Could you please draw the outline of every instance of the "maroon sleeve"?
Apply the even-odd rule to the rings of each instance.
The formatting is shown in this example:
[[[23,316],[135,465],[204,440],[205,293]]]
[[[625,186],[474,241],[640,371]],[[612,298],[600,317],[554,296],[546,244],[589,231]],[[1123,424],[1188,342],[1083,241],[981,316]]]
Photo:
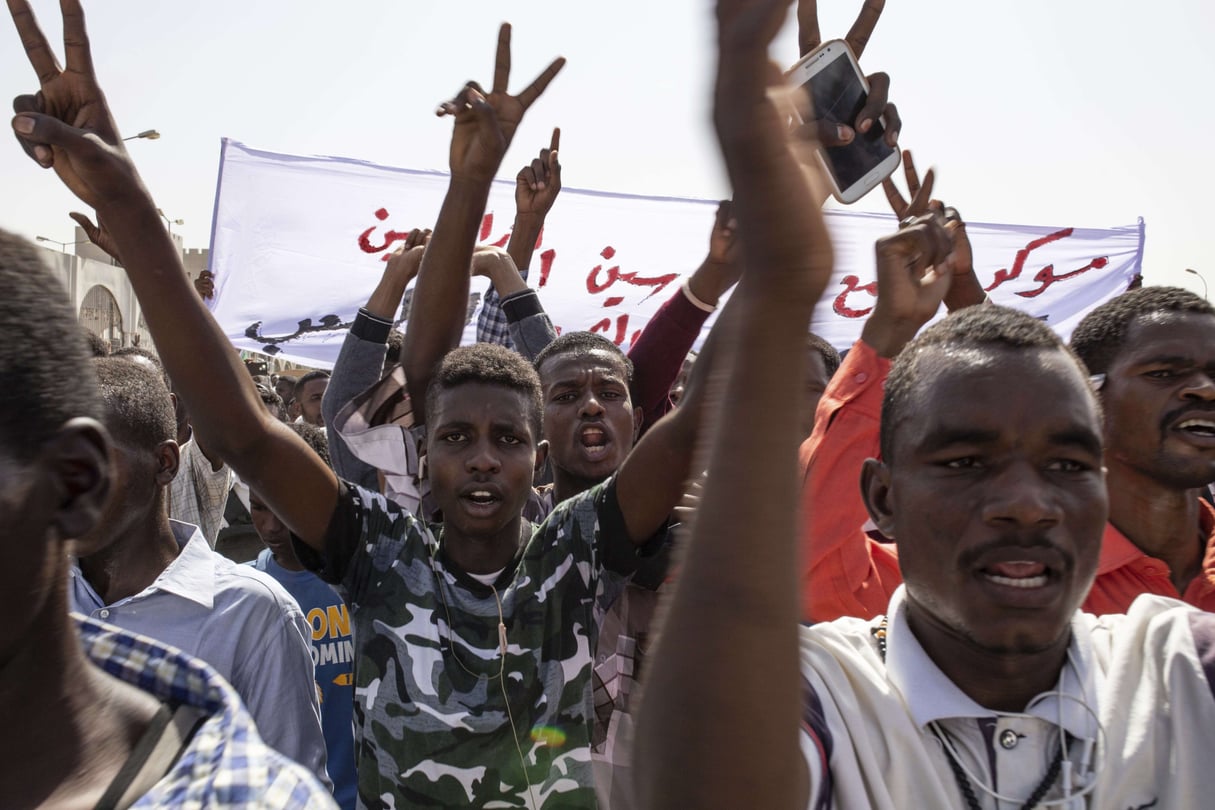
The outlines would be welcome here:
[[[631,389],[634,407],[642,409],[644,414],[642,429],[643,433],[671,409],[669,390],[679,373],[685,358],[692,347],[710,313],[699,308],[690,301],[681,287],[653,316],[629,350],[628,355],[634,366],[634,377]]]

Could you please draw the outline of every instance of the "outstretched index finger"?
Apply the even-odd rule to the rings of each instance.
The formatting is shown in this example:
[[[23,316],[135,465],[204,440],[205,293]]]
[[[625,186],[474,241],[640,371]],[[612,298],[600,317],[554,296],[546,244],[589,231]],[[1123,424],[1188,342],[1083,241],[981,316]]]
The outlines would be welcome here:
[[[844,39],[852,50],[855,57],[859,60],[870,38],[884,8],[885,0],[866,0],[855,22]]]
[[[66,70],[88,76],[93,76],[93,69],[90,44],[86,28],[84,12],[79,0],[60,0],[63,19]]]
[[[549,148],[551,153],[556,153],[559,149],[561,131],[559,127],[554,127]]]
[[[492,89],[492,93],[506,93],[508,89],[509,78],[511,70],[511,24],[504,23],[500,26],[497,48]]]
[[[821,35],[817,15],[817,0],[799,0],[797,11],[800,55],[804,56],[821,44]]]
[[[526,88],[516,97],[524,109],[528,109],[543,92],[564,66],[566,61],[564,57],[558,57]]]
[[[8,6],[15,26],[31,65],[34,69],[40,83],[45,84],[57,77],[60,73],[60,66],[43,33],[32,10],[26,0],[8,0]]]

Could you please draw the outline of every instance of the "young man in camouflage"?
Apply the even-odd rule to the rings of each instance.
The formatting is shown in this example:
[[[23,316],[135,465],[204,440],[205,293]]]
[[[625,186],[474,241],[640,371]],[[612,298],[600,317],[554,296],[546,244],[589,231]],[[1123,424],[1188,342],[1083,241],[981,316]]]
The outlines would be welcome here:
[[[691,423],[677,416],[654,427],[615,476],[562,505],[536,530],[520,514],[545,447],[539,439],[539,382],[532,368],[507,350],[477,347],[451,354],[428,393],[428,452],[433,488],[445,515],[438,531],[376,493],[343,484],[301,439],[265,411],[252,382],[193,288],[128,155],[92,71],[79,5],[69,3],[75,35],[67,53],[72,70],[60,72],[45,47],[30,53],[41,80],[40,103],[21,106],[13,128],[36,163],[54,169],[69,188],[97,211],[116,244],[164,362],[195,417],[194,428],[308,547],[313,568],[348,587],[356,638],[356,724],[360,806],[595,806],[589,753],[591,652],[596,632],[597,610],[620,580],[610,569],[628,567],[634,550],[662,525],[676,502],[690,463]],[[452,179],[422,266],[467,267],[490,185],[522,115],[562,66],[559,60],[518,96],[509,96],[509,27],[502,28],[493,88],[487,95],[473,82],[442,109],[456,117],[450,153]]]

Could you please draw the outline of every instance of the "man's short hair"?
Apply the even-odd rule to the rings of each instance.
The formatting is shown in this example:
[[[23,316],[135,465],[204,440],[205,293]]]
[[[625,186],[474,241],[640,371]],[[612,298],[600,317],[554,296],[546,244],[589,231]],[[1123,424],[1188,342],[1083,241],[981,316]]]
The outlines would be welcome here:
[[[478,343],[470,346],[459,347],[447,353],[439,365],[427,389],[426,408],[428,419],[435,414],[440,394],[467,383],[479,383],[498,386],[520,393],[527,399],[529,412],[527,416],[535,440],[539,441],[542,435],[542,391],[537,370],[518,353],[496,344]]]
[[[631,392],[634,373],[633,363],[621,349],[605,337],[589,331],[574,331],[563,333],[541,350],[534,360],[534,366],[538,372],[550,358],[561,355],[588,356],[597,351],[602,351],[614,356],[622,366]]]
[[[306,384],[314,380],[321,379],[328,380],[332,374],[328,371],[322,370],[315,370],[306,373],[300,377],[294,388],[293,396],[297,399],[299,399]]]
[[[317,426],[302,422],[288,423],[287,427],[298,435],[321,459],[328,466],[332,468],[332,463],[329,451],[326,432]]]
[[[1123,349],[1129,329],[1138,318],[1164,312],[1215,315],[1215,308],[1203,298],[1183,288],[1150,286],[1129,291],[1100,305],[1083,318],[1073,333],[1071,339],[1071,348],[1083,361],[1092,374],[1105,374]]]
[[[86,329],[83,332],[90,350],[94,357],[102,357],[110,355],[111,349],[109,342],[98,335]]]
[[[828,381],[841,366],[841,357],[837,349],[821,337],[813,333],[809,333],[807,340],[808,349],[819,353],[823,360]]]
[[[163,442],[176,439],[177,429],[175,416],[168,389],[161,377],[149,368],[128,358],[112,356],[93,360],[106,413],[105,424],[116,439],[144,451],[153,452]]]
[[[926,329],[910,342],[896,358],[886,381],[880,421],[880,452],[887,463],[893,460],[894,434],[910,408],[914,408],[913,400],[917,389],[928,383],[921,377],[921,358],[939,348],[971,349],[1060,350],[1072,356],[1082,374],[1088,375],[1083,365],[1067,347],[1056,333],[1042,321],[1021,311],[999,306],[983,305],[970,307],[950,315]]]
[[[5,333],[0,341],[0,367],[3,371],[3,383],[0,387],[0,442],[4,452],[20,462],[30,461],[50,438],[70,419],[83,416],[101,419],[103,413],[87,341],[64,287],[41,260],[35,247],[16,235],[0,230],[0,321]]]
[[[284,406],[283,400],[273,388],[263,383],[255,383],[259,397],[263,404],[275,414],[279,414],[281,419],[282,410]]]
[[[172,383],[164,367],[163,363],[157,354],[145,348],[134,346],[118,348],[112,351],[109,356],[129,359],[135,357],[144,359],[158,370],[167,389],[173,391]]]

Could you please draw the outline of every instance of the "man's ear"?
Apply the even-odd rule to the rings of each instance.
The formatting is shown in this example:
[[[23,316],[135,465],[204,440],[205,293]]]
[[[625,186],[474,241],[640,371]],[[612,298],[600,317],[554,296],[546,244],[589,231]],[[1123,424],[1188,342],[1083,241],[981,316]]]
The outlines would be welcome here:
[[[539,474],[543,468],[548,456],[549,448],[549,444],[547,440],[542,440],[537,444],[534,468],[534,474]]]
[[[94,528],[102,513],[111,489],[111,478],[108,435],[102,425],[94,419],[81,417],[68,420],[45,446],[43,456],[47,463],[52,485],[56,489],[57,505],[53,523],[60,537],[67,539],[84,536]]]
[[[634,423],[633,442],[635,443],[639,438],[645,415],[643,409],[634,405],[633,416]]]
[[[176,441],[167,440],[160,443],[156,450],[158,466],[156,477],[157,486],[168,486],[178,473],[180,461],[180,448]]]
[[[894,526],[894,515],[892,505],[892,487],[889,467],[884,462],[871,458],[865,461],[862,468],[860,481],[863,500],[871,518],[882,534],[891,539],[895,539]]]

